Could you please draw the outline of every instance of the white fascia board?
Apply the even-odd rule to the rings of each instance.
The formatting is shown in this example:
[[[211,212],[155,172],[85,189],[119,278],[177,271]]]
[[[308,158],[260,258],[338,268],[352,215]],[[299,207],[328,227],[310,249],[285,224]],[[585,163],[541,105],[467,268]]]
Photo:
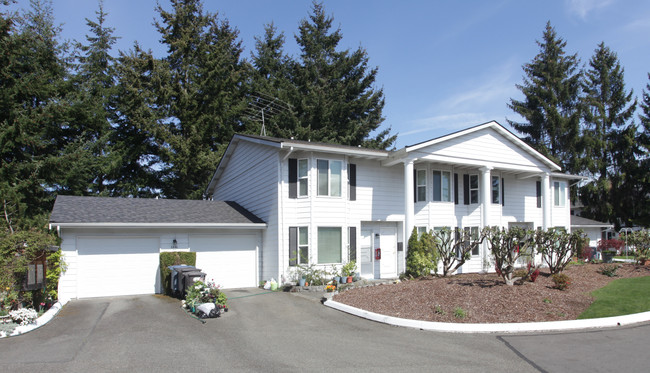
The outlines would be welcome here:
[[[578,180],[587,180],[590,178],[589,177],[578,175],[559,173],[551,173],[550,176],[557,179],[561,179]]]
[[[404,152],[412,152],[417,151],[422,148],[446,141],[469,134],[470,133],[482,130],[486,128],[491,128],[510,140],[523,150],[540,160],[552,170],[557,171],[561,170],[561,167],[534,149],[529,145],[506,129],[498,123],[494,121],[490,121],[490,122],[444,136],[417,144],[412,146],[408,146],[404,148]]]
[[[315,145],[289,142],[283,142],[281,145],[282,148],[297,150],[301,150],[328,153],[339,154],[369,158],[384,159],[388,158],[388,152],[383,153],[363,148],[356,148],[352,147],[346,148],[335,147],[319,144],[313,144]]]
[[[235,229],[267,229],[267,223],[121,223],[123,222],[116,223],[110,222],[112,223],[50,223],[50,225],[59,228],[63,227],[64,228],[204,228],[208,229],[212,228]]]
[[[416,160],[430,161],[433,162],[453,165],[460,168],[465,166],[470,167],[489,167],[493,169],[527,173],[537,173],[538,175],[546,171],[535,166],[519,165],[509,163],[497,162],[487,162],[481,159],[463,158],[449,156],[433,155],[423,155]]]
[[[573,228],[611,228],[614,226],[605,224],[601,225],[575,225],[571,224],[570,226]]]

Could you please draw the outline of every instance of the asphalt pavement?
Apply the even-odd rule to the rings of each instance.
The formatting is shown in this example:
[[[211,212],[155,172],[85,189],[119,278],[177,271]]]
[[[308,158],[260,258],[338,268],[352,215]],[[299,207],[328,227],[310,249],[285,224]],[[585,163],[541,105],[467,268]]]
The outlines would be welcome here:
[[[586,371],[594,372],[618,370],[623,371],[645,371],[649,360],[642,347],[650,343],[650,325],[645,325],[585,333],[565,333],[526,335],[461,334],[432,332],[391,326],[366,320],[323,306],[316,297],[255,289],[228,290],[229,311],[220,318],[208,320],[204,323],[192,317],[180,308],[180,301],[162,296],[121,297],[74,300],[67,304],[51,322],[40,328],[20,336],[0,339],[0,371],[23,372],[151,371],[162,372],[231,371],[253,372],[356,371],[362,372],[401,371],[487,372]],[[612,355],[597,352],[604,345],[616,352],[616,364],[611,363]]]

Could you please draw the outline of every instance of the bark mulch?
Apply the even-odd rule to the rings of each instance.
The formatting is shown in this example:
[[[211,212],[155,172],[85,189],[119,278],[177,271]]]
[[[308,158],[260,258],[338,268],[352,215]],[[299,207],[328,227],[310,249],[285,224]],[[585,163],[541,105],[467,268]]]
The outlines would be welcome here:
[[[565,290],[555,289],[549,273],[543,269],[534,283],[529,281],[519,285],[508,286],[495,274],[463,274],[445,278],[434,277],[404,281],[394,284],[352,289],[333,296],[335,301],[376,313],[403,318],[429,321],[471,323],[502,323],[573,320],[591,305],[594,299],[589,293],[606,285],[611,281],[620,278],[650,276],[650,267],[631,264],[618,264],[617,277],[607,277],[599,272],[607,264],[578,264],[567,267],[564,272],[571,280],[571,285]],[[464,311],[465,317],[456,317],[460,310]]]

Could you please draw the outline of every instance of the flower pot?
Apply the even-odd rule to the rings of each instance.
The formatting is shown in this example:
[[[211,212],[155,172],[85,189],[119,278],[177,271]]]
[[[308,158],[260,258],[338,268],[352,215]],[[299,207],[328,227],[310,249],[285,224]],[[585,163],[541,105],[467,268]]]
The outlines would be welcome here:
[[[613,262],[613,258],[616,254],[615,252],[609,251],[604,251],[602,252],[603,262],[606,263],[611,263]]]
[[[340,283],[341,279],[341,277],[339,276],[334,276],[334,279],[335,283]]]
[[[347,279],[347,283],[351,283],[353,282],[353,278],[352,276],[348,276]]]
[[[306,282],[307,281],[303,278],[304,279],[299,279],[299,286],[305,286]]]
[[[342,277],[339,278],[339,283],[342,284],[346,283],[347,279],[347,278],[342,276]]]

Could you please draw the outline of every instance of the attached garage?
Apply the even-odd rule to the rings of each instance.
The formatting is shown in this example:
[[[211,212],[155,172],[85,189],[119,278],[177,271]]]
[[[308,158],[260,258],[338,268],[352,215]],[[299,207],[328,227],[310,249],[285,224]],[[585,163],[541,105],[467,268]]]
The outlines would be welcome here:
[[[171,200],[63,196],[58,196],[50,219],[51,228],[56,229],[62,240],[61,246],[67,268],[59,282],[59,299],[64,299],[161,293],[162,287],[160,282],[159,253],[165,251],[196,251],[196,266],[207,274],[206,278],[226,288],[253,287],[257,285],[259,276],[258,259],[262,244],[261,233],[267,227],[264,222],[235,203],[218,201]]]
[[[253,235],[190,235],[190,248],[197,253],[196,266],[206,273],[208,279],[227,288],[255,287],[257,283],[256,278],[256,253],[255,249],[257,237]]]
[[[157,289],[156,285],[159,274],[159,265],[160,239],[156,237],[82,237],[77,238],[76,243],[78,255],[77,260],[78,271],[77,276],[77,296],[80,298],[108,296],[143,294],[154,294]]]

